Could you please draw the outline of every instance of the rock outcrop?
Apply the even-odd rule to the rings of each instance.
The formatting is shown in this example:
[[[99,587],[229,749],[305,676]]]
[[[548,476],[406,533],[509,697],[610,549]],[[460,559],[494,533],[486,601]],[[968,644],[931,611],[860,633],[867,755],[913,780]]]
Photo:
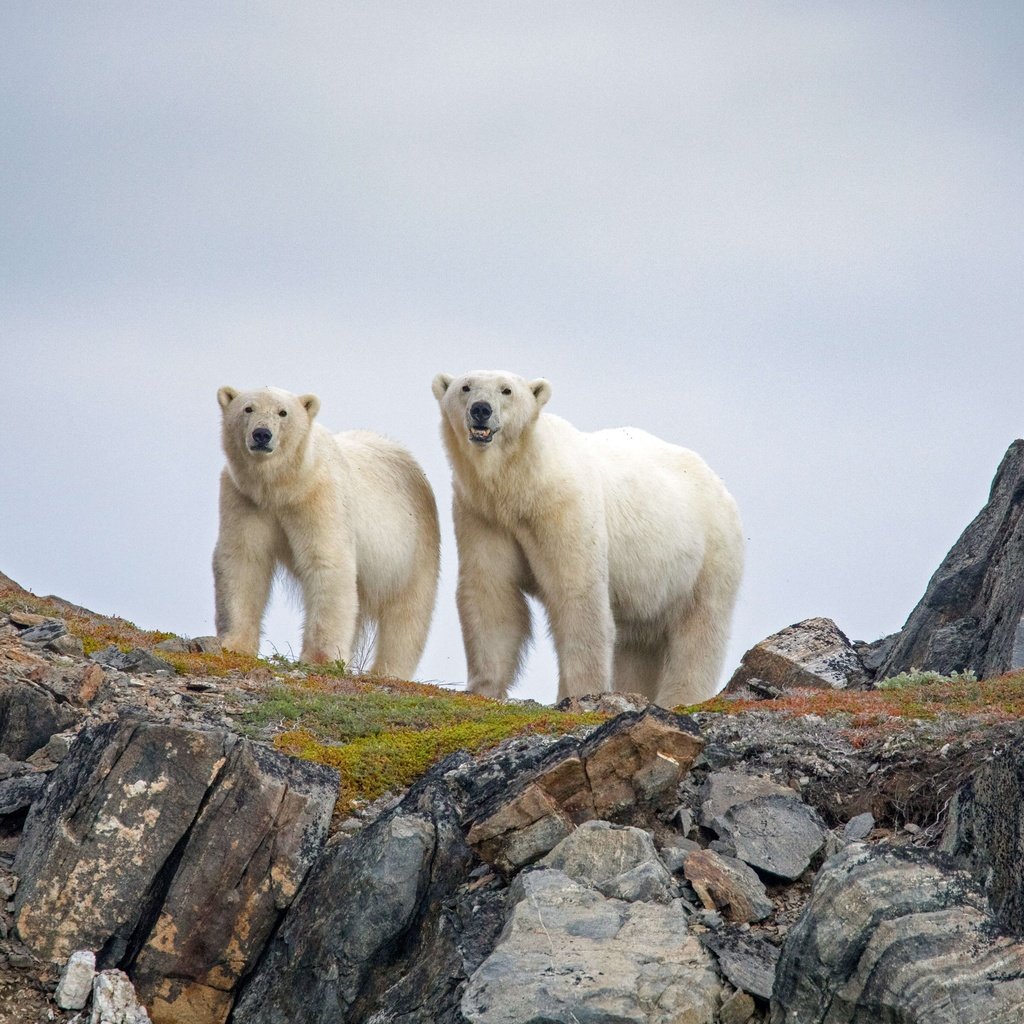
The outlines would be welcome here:
[[[583,739],[517,741],[482,762],[456,757],[438,766],[396,807],[353,839],[328,849],[270,944],[264,960],[247,985],[235,1018],[248,1024],[270,1024],[287,1018],[297,1024],[323,1024],[340,1020],[400,1019],[409,1023],[460,1022],[459,994],[492,946],[502,925],[506,890],[492,873],[485,887],[473,887],[469,874],[479,854],[491,857],[497,870],[513,875],[523,866],[507,852],[528,850],[532,863],[567,839],[563,866],[579,872],[588,861],[582,842],[573,838],[578,816],[586,834],[609,833],[609,825],[595,821],[596,810],[629,818],[663,804],[702,745],[695,726],[690,721],[654,708],[641,713],[626,713]],[[649,836],[638,842],[633,831],[617,832],[607,845],[616,848],[605,883],[618,891],[670,899],[671,877],[654,854]],[[467,916],[478,915],[482,924],[472,926],[482,951],[478,960],[466,954],[463,933]],[[670,765],[669,782],[662,781],[662,761]],[[554,819],[559,827],[541,830],[536,825]]]
[[[1024,812],[1024,734],[1019,722],[953,718],[866,729],[852,716],[780,715],[788,689],[802,688],[791,706],[823,697],[853,708],[864,679],[864,659],[826,619],[773,645],[777,677],[760,668],[736,695],[780,698],[687,717],[649,707],[636,694],[575,698],[576,707],[615,716],[567,736],[523,735],[485,754],[453,753],[407,789],[360,807],[327,837],[339,777],[238,734],[236,713],[267,692],[258,675],[226,681],[172,675],[159,663],[110,651],[91,662],[51,617],[15,610],[0,628],[0,1024],[39,1020],[101,1024],[345,1024],[536,1024],[540,1021],[688,1024],[833,1024],[887,1020],[919,1024],[1024,1020],[1024,847],[1016,827]],[[197,643],[170,638],[151,645],[169,658],[197,650]],[[360,683],[347,679],[315,682],[361,696]],[[941,855],[933,852],[951,794],[965,782],[950,806]],[[11,978],[24,982],[16,1011],[5,999]],[[880,690],[871,695],[874,716],[887,706]],[[817,695],[802,689],[815,674]]]
[[[711,958],[690,928],[688,915],[678,902],[667,905],[610,898],[554,869],[528,871],[517,878],[510,891],[508,920],[493,952],[474,974],[461,1001],[462,1017],[473,1024],[574,1024],[582,1020],[599,1024],[713,1024],[724,988]]]
[[[791,625],[760,642],[745,653],[740,665],[727,684],[724,692],[739,694],[751,693],[760,697],[775,697],[788,690],[799,687],[836,689],[865,688],[870,677],[861,659],[851,642],[830,618],[813,618]]]
[[[253,966],[269,934],[293,898],[324,843],[337,791],[337,774],[322,767],[289,759],[227,732],[190,730],[128,719],[84,731],[54,774],[45,795],[30,811],[13,868],[20,879],[13,913],[21,940],[41,959],[64,963],[75,950],[94,950],[101,968],[128,968],[156,1022],[186,1019],[195,1024],[220,1024],[230,1012],[238,982]]]
[[[948,673],[972,669],[981,679],[1024,666],[1024,517],[1024,440],[1016,440],[1008,448],[993,481],[988,502],[962,534],[934,574],[924,594],[893,643],[877,675],[881,678],[916,669]]]
[[[676,787],[703,748],[703,741],[693,723],[652,706],[642,713],[625,713],[576,747],[555,751],[539,769],[511,782],[512,790],[500,789],[476,817],[467,839],[483,859],[508,875],[540,858],[571,832],[578,824],[593,819],[627,821],[639,811],[665,809],[674,802]]]
[[[986,893],[994,915],[1000,926],[1019,938],[1024,939],[1024,834],[1020,828],[1024,817],[1024,741],[1016,743],[1001,751],[974,773],[954,798],[940,849],[967,866]]]
[[[937,862],[928,855],[895,850],[874,850],[857,843],[830,860],[820,873],[807,909],[785,943],[776,974],[770,1024],[872,1024],[887,1020],[925,1024],[988,1024],[1024,1020],[1024,946],[995,932],[985,899],[967,874]]]

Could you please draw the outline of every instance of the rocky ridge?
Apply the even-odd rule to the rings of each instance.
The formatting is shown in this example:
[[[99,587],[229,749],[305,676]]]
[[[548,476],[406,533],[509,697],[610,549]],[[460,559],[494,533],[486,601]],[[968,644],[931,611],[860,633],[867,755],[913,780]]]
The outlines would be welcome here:
[[[676,715],[624,694],[582,699],[563,710],[568,735],[518,735],[483,753],[444,756],[409,787],[350,813],[346,774],[281,751],[287,721],[253,729],[253,716],[281,681],[254,662],[215,677],[194,669],[217,657],[215,642],[161,636],[144,643],[83,641],[79,622],[93,613],[62,601],[45,604],[0,577],[0,938],[0,1022],[311,1022],[537,1024],[541,1021],[680,1024],[807,1024],[889,1020],[969,1024],[1024,1019],[1024,851],[1017,826],[1024,801],[1024,676],[997,674],[1015,663],[1006,623],[1024,607],[1024,572],[1015,568],[1022,489],[1013,484],[1024,448],[1018,441],[1000,469],[990,503],[937,574],[939,595],[921,603],[937,609],[950,578],[977,581],[955,629],[958,651],[986,652],[940,667],[968,674],[952,679],[883,676],[899,650],[949,651],[946,612],[929,625],[913,614],[908,633],[872,644],[851,643],[835,624],[821,618],[790,626],[748,653],[723,696],[688,715]],[[297,669],[287,685],[306,685]]]
[[[0,626],[1,882],[7,888],[1,977],[12,985],[9,1016],[0,1020],[67,1020],[78,1010],[56,992],[60,971],[78,952],[95,955],[85,974],[122,994],[128,978],[153,1021],[569,1021],[585,1006],[592,1020],[764,1022],[798,998],[779,987],[787,951],[801,937],[798,974],[818,944],[800,930],[837,855],[903,857],[898,865],[944,878],[947,869],[930,850],[944,821],[945,796],[933,786],[935,762],[963,782],[978,765],[995,773],[994,747],[1014,758],[1016,724],[985,725],[984,738],[923,721],[864,745],[842,719],[778,716],[763,701],[742,713],[667,713],[619,695],[576,702],[613,716],[599,727],[562,737],[523,736],[478,757],[455,753],[430,771],[404,797],[330,823],[339,782],[329,768],[289,758],[239,733],[269,684],[258,669],[251,675],[204,681],[170,673],[126,672],[25,639],[11,616]],[[977,773],[957,801],[945,842],[963,865],[973,862],[975,875],[992,875],[983,828],[1001,819],[986,808],[1003,785]],[[993,919],[1014,919],[1002,888],[991,913],[970,867],[961,865],[944,891],[964,893],[964,922],[985,935]]]

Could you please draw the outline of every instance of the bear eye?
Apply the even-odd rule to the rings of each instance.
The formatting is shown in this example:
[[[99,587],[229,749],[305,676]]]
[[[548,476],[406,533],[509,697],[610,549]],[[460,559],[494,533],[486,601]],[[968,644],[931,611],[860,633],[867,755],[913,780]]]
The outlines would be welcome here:
[[[471,390],[469,385],[463,385],[461,390],[465,393],[467,393]]]
[[[502,394],[507,396],[511,396],[512,392],[510,388],[503,388],[502,390]]]
[[[245,413],[251,413],[253,412],[253,408],[250,404],[250,406],[246,406],[244,410]]]
[[[282,417],[286,417],[288,414],[286,410],[280,410],[279,412],[279,416]]]

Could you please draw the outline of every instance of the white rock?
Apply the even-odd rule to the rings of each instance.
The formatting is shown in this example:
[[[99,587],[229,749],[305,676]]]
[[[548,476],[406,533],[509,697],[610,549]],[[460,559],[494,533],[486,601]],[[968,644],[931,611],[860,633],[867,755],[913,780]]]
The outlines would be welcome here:
[[[93,988],[93,1005],[90,1024],[149,1024],[150,1020],[148,1013],[138,1002],[132,983],[126,974],[120,970],[113,969],[102,972],[95,977]]]
[[[56,990],[55,997],[58,1007],[68,1010],[79,1010],[85,1007],[92,989],[95,972],[95,955],[92,951],[81,950],[73,953],[69,959],[63,971]]]
[[[650,835],[641,829],[611,824],[602,820],[592,820],[583,823],[540,861],[541,865],[562,871],[576,882],[596,889],[605,896],[629,901],[646,900],[667,903],[678,894],[671,875],[659,856]]]
[[[678,900],[669,905],[609,899],[575,882],[560,870],[542,869],[520,874],[510,889],[510,911],[504,931],[491,955],[472,976],[461,1003],[462,1014],[473,1024],[579,1024],[713,1024],[722,995],[722,983],[698,938],[688,932],[687,917]]]

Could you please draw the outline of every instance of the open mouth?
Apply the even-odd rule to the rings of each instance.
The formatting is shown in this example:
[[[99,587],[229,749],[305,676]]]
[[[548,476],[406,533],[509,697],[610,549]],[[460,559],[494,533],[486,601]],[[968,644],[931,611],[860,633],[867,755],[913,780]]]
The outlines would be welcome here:
[[[487,444],[491,442],[495,431],[491,428],[475,427],[471,427],[469,431],[469,437],[472,442],[479,444]]]
[[[252,444],[248,447],[250,452],[255,453],[271,454],[274,449],[267,445]]]

